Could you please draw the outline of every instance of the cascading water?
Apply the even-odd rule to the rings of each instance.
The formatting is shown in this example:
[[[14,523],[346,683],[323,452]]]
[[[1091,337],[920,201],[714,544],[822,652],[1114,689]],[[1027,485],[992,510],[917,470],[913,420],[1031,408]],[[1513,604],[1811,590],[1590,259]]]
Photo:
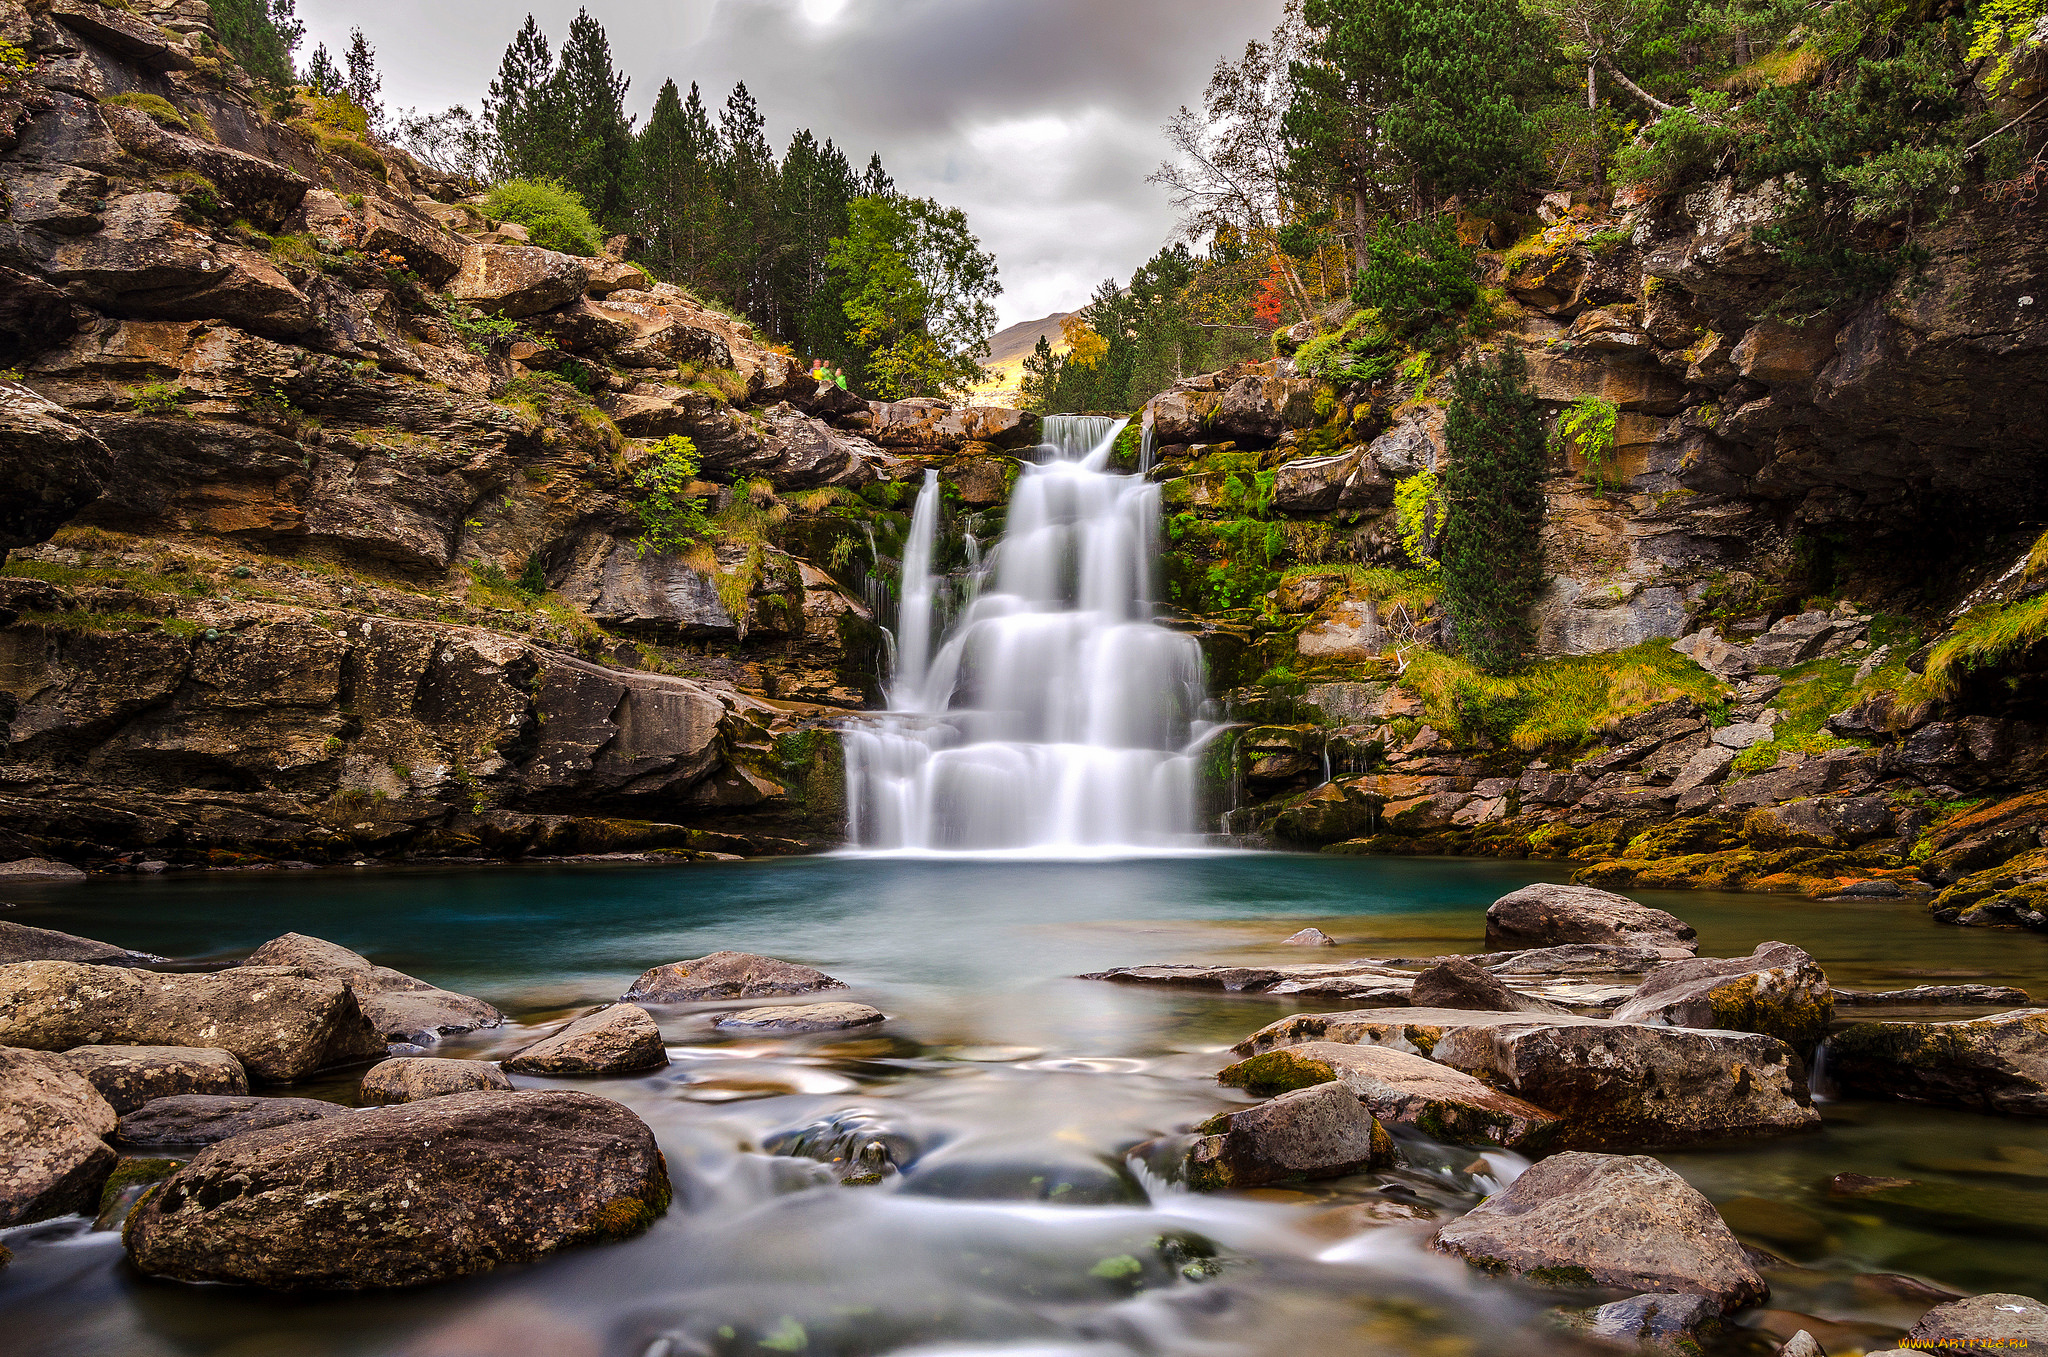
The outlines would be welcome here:
[[[870,850],[1036,850],[1048,853],[1195,844],[1193,747],[1203,732],[1204,672],[1198,643],[1154,623],[1153,574],[1160,552],[1158,487],[1106,470],[1123,419],[1051,415],[1039,463],[1026,466],[1012,494],[1006,531],[986,565],[991,582],[947,626],[936,607],[939,483],[929,473],[916,505],[904,555],[889,713],[845,733],[850,832],[854,848]]]

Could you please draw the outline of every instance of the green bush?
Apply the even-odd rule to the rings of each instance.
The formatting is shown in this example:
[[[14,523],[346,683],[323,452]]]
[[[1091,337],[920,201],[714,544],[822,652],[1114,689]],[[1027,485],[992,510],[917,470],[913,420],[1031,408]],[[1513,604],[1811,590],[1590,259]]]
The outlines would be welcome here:
[[[1552,440],[1553,447],[1561,451],[1568,445],[1575,446],[1586,463],[1584,479],[1604,495],[1608,478],[1617,470],[1610,460],[1614,449],[1618,410],[1614,403],[1590,395],[1581,397],[1560,414]]]
[[[1453,222],[1447,215],[1405,222],[1383,219],[1367,243],[1366,259],[1353,296],[1362,307],[1376,308],[1383,326],[1396,333],[1406,335],[1447,333],[1451,316],[1478,301],[1475,255],[1459,241]]]
[[[636,542],[641,552],[679,553],[712,530],[699,500],[688,492],[701,466],[700,458],[690,438],[673,434],[656,446],[650,459],[634,479],[634,487],[641,493],[637,506],[643,529]]]
[[[1446,425],[1447,465],[1442,478],[1443,525],[1437,539],[1445,605],[1456,622],[1458,644],[1477,666],[1490,673],[1510,673],[1522,667],[1531,639],[1528,611],[1544,580],[1541,532],[1546,506],[1543,487],[1548,458],[1534,391],[1529,384],[1526,360],[1518,347],[1509,346],[1494,358],[1478,357],[1457,367]]]
[[[533,244],[549,249],[586,257],[602,255],[603,235],[579,196],[557,180],[510,180],[492,187],[484,209],[492,217],[526,226]]]
[[[159,382],[147,383],[130,391],[132,409],[138,414],[152,416],[174,416],[182,413],[181,403],[182,389],[173,383]]]
[[[1660,118],[1615,154],[1613,178],[1617,184],[1646,186],[1662,191],[1708,177],[1736,139],[1726,120],[1730,107],[1729,94],[1694,90],[1691,107],[1680,107]]]

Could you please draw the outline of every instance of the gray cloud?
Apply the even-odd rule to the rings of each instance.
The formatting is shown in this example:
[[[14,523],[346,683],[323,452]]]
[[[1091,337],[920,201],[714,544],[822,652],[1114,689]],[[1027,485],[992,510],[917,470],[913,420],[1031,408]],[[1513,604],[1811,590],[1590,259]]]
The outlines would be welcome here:
[[[836,0],[600,0],[589,7],[606,26],[617,64],[632,78],[631,107],[644,113],[664,79],[697,83],[715,109],[736,80],[746,80],[780,145],[801,126],[834,139],[858,162],[879,150],[901,190],[961,206],[1002,268],[1004,324],[1073,307],[1105,276],[1124,278],[1170,236],[1174,217],[1160,190],[1143,182],[1164,151],[1158,128],[1179,104],[1196,102],[1213,63],[1273,28],[1283,0],[846,0],[828,20]],[[310,37],[339,52],[351,27],[361,27],[378,51],[388,105],[430,108],[479,101],[506,45],[529,8],[558,45],[579,6],[572,0],[506,5],[497,0],[448,0],[400,7],[387,0],[300,0]]]

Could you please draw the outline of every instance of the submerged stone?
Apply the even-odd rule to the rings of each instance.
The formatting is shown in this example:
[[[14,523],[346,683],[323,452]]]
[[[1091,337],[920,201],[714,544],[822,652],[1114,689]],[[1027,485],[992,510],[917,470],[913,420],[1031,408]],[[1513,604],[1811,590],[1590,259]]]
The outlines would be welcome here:
[[[553,1034],[525,1048],[502,1062],[505,1071],[534,1074],[602,1075],[635,1073],[667,1065],[668,1057],[653,1017],[635,1004],[620,1003],[577,1018]]]
[[[814,968],[767,957],[732,951],[718,951],[702,957],[655,967],[645,972],[623,996],[628,1001],[655,1003],[679,1003],[726,999],[762,998],[847,988],[846,984]]]
[[[851,1003],[829,1003],[824,1004],[766,1007],[719,1015],[711,1025],[718,1030],[743,1033],[798,1034],[838,1030],[874,1025],[886,1021],[886,1015],[870,1006]]]

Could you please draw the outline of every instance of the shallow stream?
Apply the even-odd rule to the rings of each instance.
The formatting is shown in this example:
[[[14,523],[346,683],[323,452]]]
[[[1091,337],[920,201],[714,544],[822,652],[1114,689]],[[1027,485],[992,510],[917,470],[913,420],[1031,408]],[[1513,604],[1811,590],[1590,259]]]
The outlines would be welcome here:
[[[679,1189],[675,1209],[643,1238],[415,1292],[298,1298],[151,1282],[126,1267],[117,1235],[73,1218],[0,1233],[17,1258],[0,1276],[0,1348],[13,1355],[675,1357],[699,1353],[1200,1355],[1364,1352],[1454,1357],[1572,1351],[1540,1318],[1549,1299],[1478,1278],[1425,1250],[1431,1220],[1462,1212],[1512,1171],[1511,1161],[1410,1141],[1402,1169],[1287,1190],[1199,1198],[1132,1173],[1123,1152],[1244,1099],[1213,1083],[1229,1044],[1295,1006],[1271,999],[1116,986],[1069,978],[1113,965],[1162,961],[1338,959],[1480,951],[1485,905],[1509,889],[1563,873],[1549,864],[1228,854],[1075,862],[833,857],[726,865],[261,873],[15,888],[5,917],[180,957],[230,959],[287,930],[322,936],[440,985],[490,999],[519,1025],[447,1042],[441,1054],[505,1055],[572,1010],[616,998],[645,967],[729,947],[822,966],[891,1017],[878,1033],[771,1040],[713,1035],[701,1010],[659,1009],[673,1063],[654,1076],[584,1083],[632,1105],[655,1129]],[[1765,1336],[1809,1327],[1832,1355],[1883,1347],[1932,1302],[1920,1284],[2041,1294],[2048,1271],[2048,1124],[1874,1103],[1829,1102],[1823,1133],[1754,1147],[1660,1155],[1750,1228],[1749,1241],[1781,1255],[1772,1303],[1727,1350],[1768,1351]],[[1968,978],[2048,994],[2048,939],[1933,925],[1909,904],[1817,904],[1774,897],[1642,893],[1699,928],[1703,953],[1731,955],[1776,938],[1811,950],[1838,984],[1870,990]],[[839,1129],[882,1128],[916,1150],[910,1172],[872,1187],[842,1187],[815,1161],[764,1152],[776,1137],[834,1118]],[[1824,1180],[1845,1171],[1957,1183],[1958,1216],[1905,1222],[1827,1199]],[[1345,944],[1308,956],[1277,941],[1313,922]],[[346,1102],[352,1076],[310,1089]]]

